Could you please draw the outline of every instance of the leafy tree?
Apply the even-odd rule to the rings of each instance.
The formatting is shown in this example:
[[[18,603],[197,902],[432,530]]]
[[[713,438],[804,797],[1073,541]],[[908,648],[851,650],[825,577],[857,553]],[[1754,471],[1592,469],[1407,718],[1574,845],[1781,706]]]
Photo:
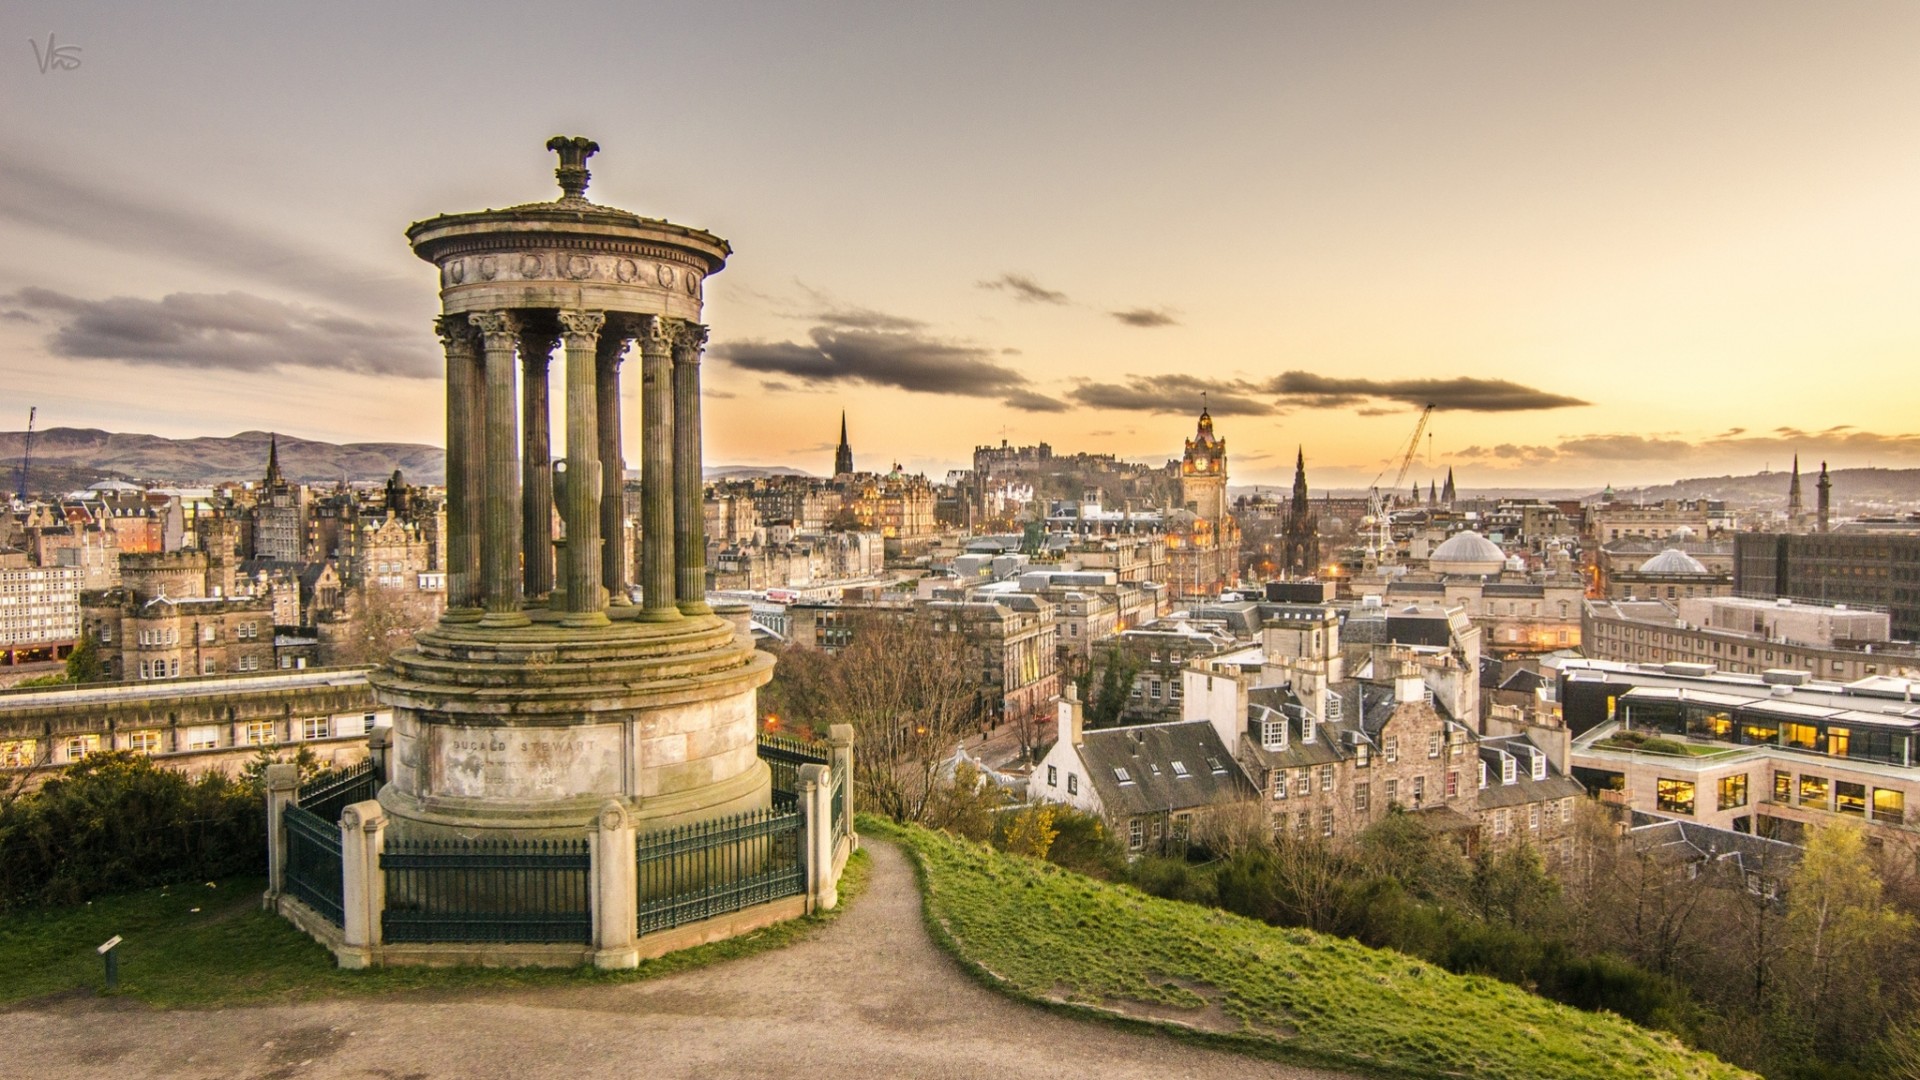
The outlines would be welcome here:
[[[1008,793],[985,778],[977,767],[966,761],[956,763],[952,783],[940,787],[929,803],[926,821],[930,825],[970,840],[985,842],[991,838],[995,830],[998,811],[1011,801]]]
[[[1792,968],[1794,1015],[1802,1019],[1817,1055],[1836,1056],[1851,1048],[1862,1031],[1878,1031],[1890,1018],[1883,1013],[1895,996],[1883,993],[1890,962],[1912,947],[1915,920],[1885,903],[1882,884],[1867,853],[1863,830],[1850,823],[1832,823],[1815,830],[1789,883],[1786,927],[1797,962]]]
[[[91,633],[84,633],[66,660],[66,680],[73,683],[86,683],[104,681],[108,676],[101,657],[98,643]]]
[[[1546,872],[1538,851],[1529,844],[1519,843],[1492,851],[1484,850],[1475,858],[1468,893],[1471,904],[1482,920],[1521,929],[1538,929],[1548,924],[1557,908],[1560,895],[1559,884]]]
[[[1009,853],[1037,858],[1046,858],[1058,834],[1053,824],[1055,813],[1055,804],[1042,802],[1028,805],[1012,815],[1008,823],[1001,847]]]

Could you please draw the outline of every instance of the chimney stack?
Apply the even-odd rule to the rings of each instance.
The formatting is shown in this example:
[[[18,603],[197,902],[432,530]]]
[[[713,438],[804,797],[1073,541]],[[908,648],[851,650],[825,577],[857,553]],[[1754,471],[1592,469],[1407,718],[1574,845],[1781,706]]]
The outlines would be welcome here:
[[[1069,680],[1058,704],[1058,740],[1064,744],[1076,747],[1083,745],[1084,717],[1083,706],[1079,699],[1077,686]]]

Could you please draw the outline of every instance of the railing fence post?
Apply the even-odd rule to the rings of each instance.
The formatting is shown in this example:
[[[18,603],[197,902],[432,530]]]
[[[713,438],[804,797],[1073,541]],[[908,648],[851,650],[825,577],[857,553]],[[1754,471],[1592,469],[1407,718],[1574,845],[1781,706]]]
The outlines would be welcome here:
[[[854,825],[855,810],[853,773],[854,767],[853,754],[854,730],[851,724],[833,724],[829,730],[829,741],[833,768],[843,786],[841,798],[843,811],[846,817],[845,826],[850,851],[858,848],[859,842]]]
[[[619,802],[610,800],[602,808],[590,832],[589,893],[593,924],[594,966],[603,969],[630,969],[638,966],[638,954],[636,944],[638,911],[636,830],[626,809]]]
[[[803,841],[806,845],[806,869],[810,910],[830,909],[838,905],[833,870],[833,831],[831,807],[832,785],[830,769],[826,765],[808,764],[799,769],[799,803],[802,810],[804,827]]]
[[[358,969],[371,966],[382,941],[382,916],[385,906],[385,882],[380,863],[386,825],[385,811],[377,801],[369,800],[350,805],[342,810],[339,826],[341,835],[343,946],[337,957],[341,967]]]
[[[285,888],[287,856],[287,839],[283,816],[284,807],[296,803],[298,787],[298,766],[291,764],[273,764],[265,770],[266,825],[268,844],[268,887],[263,899],[263,908],[277,911],[277,903]]]

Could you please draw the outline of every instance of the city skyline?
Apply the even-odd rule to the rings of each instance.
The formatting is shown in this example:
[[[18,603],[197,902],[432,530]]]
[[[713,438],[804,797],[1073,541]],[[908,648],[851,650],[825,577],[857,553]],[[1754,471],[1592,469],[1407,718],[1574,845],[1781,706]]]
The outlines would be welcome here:
[[[600,141],[591,198],[727,236],[737,255],[710,287],[709,463],[823,468],[845,407],[858,462],[942,474],[982,443],[1039,443],[1158,461],[1174,455],[1207,393],[1238,484],[1286,484],[1301,444],[1315,488],[1361,486],[1397,465],[1422,403],[1435,402],[1431,469],[1456,468],[1465,487],[1620,485],[1785,467],[1792,454],[1842,467],[1920,465],[1910,397],[1888,383],[1915,356],[1920,122],[1907,108],[1920,84],[1903,46],[1920,30],[1920,8],[1711,5],[1546,11],[1517,5],[1220,8],[1201,16],[1142,8],[911,12],[578,9],[511,40],[445,26],[427,10],[125,12],[65,6],[28,11],[1,77],[16,108],[1,131],[0,371],[15,431],[35,404],[45,425],[206,436],[267,427],[330,441],[441,442],[432,272],[409,255],[400,229],[433,214],[553,197],[546,136],[583,133]],[[50,34],[78,49],[79,67],[43,71],[35,59]]]

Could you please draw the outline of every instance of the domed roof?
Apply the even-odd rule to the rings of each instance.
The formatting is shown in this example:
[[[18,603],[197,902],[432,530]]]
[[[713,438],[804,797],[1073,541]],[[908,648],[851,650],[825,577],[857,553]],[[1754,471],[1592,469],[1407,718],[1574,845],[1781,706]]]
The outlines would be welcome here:
[[[1429,567],[1439,573],[1498,574],[1505,564],[1506,557],[1499,547],[1473,530],[1466,530],[1454,535],[1435,548],[1429,557]]]
[[[1679,549],[1669,548],[1645,562],[1640,568],[1641,573],[1650,574],[1708,574],[1708,570],[1701,562]]]

